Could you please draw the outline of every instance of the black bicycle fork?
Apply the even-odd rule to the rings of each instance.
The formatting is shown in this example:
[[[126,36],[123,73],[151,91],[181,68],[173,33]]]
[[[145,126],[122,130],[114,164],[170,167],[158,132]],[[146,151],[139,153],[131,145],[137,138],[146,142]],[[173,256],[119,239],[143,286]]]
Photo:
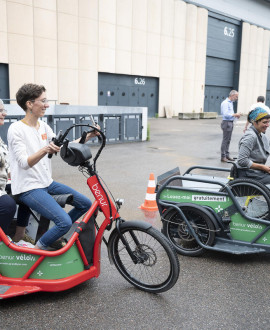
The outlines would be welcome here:
[[[122,242],[131,258],[134,263],[136,264],[140,261],[139,260],[138,256],[135,255],[131,248],[129,244],[122,233],[120,227],[123,222],[125,222],[126,221],[122,219],[118,219],[116,222],[116,229],[119,236]],[[130,233],[130,234],[137,247],[141,246],[136,236],[132,230],[128,232]]]

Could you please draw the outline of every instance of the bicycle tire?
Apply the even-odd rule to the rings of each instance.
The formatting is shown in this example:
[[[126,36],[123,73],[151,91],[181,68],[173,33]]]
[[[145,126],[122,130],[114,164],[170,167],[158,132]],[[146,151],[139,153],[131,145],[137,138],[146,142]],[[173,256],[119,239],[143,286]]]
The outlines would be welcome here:
[[[200,256],[205,252],[205,248],[201,247],[193,236],[190,232],[185,221],[177,210],[173,209],[166,214],[163,218],[164,223],[163,228],[164,235],[169,239],[178,253],[187,256]],[[202,210],[201,207],[194,204],[189,206],[182,206],[181,209],[187,219],[190,223],[198,237],[203,244],[211,246],[213,244],[215,237],[215,228],[208,210]]]
[[[128,242],[133,252],[138,258],[139,262],[135,264],[128,253],[116,229],[111,235],[110,239],[112,242],[109,247],[113,262],[120,273],[127,281],[143,291],[154,293],[159,293],[167,291],[174,286],[178,279],[180,271],[180,267],[178,257],[172,245],[162,233],[152,227],[147,229],[142,227],[143,226],[125,226],[125,228],[121,229],[121,233]],[[132,232],[140,242],[139,246],[135,243],[133,238],[131,236]]]
[[[251,217],[265,219],[269,218],[270,202],[270,191],[265,185],[261,183],[251,179],[240,178],[229,182],[227,186],[230,186],[231,190],[243,211],[247,215]],[[222,187],[221,191],[226,191],[226,189]]]

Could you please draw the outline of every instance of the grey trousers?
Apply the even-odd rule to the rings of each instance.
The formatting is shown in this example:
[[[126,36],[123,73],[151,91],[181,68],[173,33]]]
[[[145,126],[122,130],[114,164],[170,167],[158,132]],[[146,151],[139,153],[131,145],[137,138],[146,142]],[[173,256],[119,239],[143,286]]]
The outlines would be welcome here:
[[[233,128],[233,121],[227,121],[223,120],[221,124],[221,128],[223,131],[223,137],[221,147],[221,158],[224,158],[229,157],[229,147],[230,145]]]

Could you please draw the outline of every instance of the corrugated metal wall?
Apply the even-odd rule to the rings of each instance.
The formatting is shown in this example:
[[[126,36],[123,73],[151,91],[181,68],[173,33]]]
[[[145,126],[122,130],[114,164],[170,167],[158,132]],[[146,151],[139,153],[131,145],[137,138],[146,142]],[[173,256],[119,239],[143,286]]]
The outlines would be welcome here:
[[[240,49],[239,45],[241,40],[241,22],[229,18],[221,15],[210,13],[208,21],[207,52],[205,82],[205,93],[204,112],[216,112],[220,113],[220,103],[227,97],[230,90],[238,88],[239,72],[239,67]]]

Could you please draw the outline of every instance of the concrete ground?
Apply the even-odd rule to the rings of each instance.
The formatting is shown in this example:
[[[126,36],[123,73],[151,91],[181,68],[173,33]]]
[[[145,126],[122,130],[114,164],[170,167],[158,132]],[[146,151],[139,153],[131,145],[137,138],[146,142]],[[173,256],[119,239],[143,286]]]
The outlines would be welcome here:
[[[156,295],[145,293],[134,288],[122,278],[114,266],[109,264],[106,249],[103,243],[102,252],[101,274],[99,278],[90,280],[68,291],[56,293],[39,293],[0,302],[0,316],[2,329],[160,329],[269,329],[269,284],[270,262],[269,255],[232,256],[227,254],[208,252],[200,257],[184,257],[179,255],[181,271],[178,282],[170,291]],[[220,149],[221,139],[220,118],[208,120],[150,119],[150,142],[115,145],[108,145],[103,152],[97,165],[99,174],[107,184],[115,198],[121,197],[125,199],[125,203],[120,212],[124,219],[144,219],[144,215],[138,207],[143,204],[150,172],[154,173],[155,177],[179,165],[182,174],[190,166],[197,165],[229,167],[228,164],[220,163]],[[64,164],[59,156],[53,158],[54,178],[75,188],[88,195],[89,193],[85,178],[76,169]],[[237,145],[245,123],[245,118],[236,124],[233,134],[231,149],[232,156],[237,156]],[[159,227],[159,219],[156,218],[155,226]],[[97,147],[92,147],[93,154]]]

